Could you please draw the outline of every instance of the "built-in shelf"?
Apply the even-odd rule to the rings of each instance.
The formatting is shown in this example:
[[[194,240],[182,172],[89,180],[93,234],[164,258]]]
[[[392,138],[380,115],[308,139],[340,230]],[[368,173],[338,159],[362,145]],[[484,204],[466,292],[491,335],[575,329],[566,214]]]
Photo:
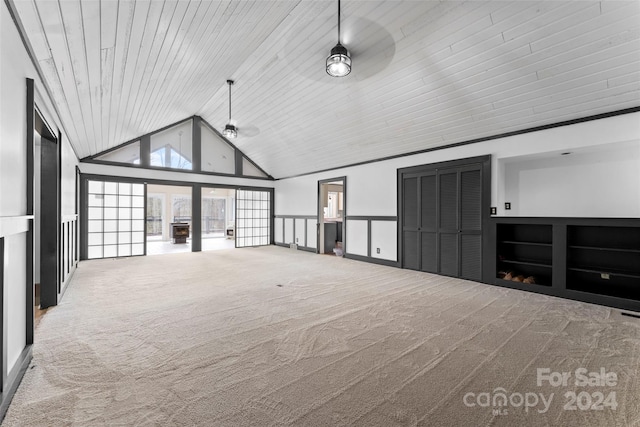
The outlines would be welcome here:
[[[552,264],[542,263],[537,261],[529,260],[510,260],[504,259],[500,261],[503,263],[524,265],[541,267],[548,268],[552,268]]]
[[[570,249],[579,249],[599,251],[619,252],[630,253],[639,253],[640,255],[640,249],[625,249],[617,248],[603,247],[581,246],[575,245],[571,245],[567,247]]]
[[[537,283],[529,284],[521,282],[496,278],[496,284],[513,288],[524,290],[530,290],[538,292],[542,291],[550,286],[549,285],[541,284]]]
[[[612,306],[640,312],[640,218],[553,218],[497,217],[493,220],[495,225],[495,275],[492,283],[497,285]],[[501,279],[505,272],[510,272],[512,276],[534,276],[536,284],[531,284]]]
[[[536,284],[550,287],[552,278],[552,226],[544,224],[497,224],[497,267],[496,276],[502,281],[505,273],[509,273],[514,277],[533,278]]]
[[[568,225],[567,230],[567,289],[628,299],[640,300],[640,227]]]
[[[505,244],[522,245],[537,246],[552,247],[552,244],[550,243],[529,242],[519,241],[512,241],[507,240],[499,242]]]
[[[640,280],[640,274],[633,272],[622,271],[602,268],[594,267],[594,269],[581,268],[571,267],[566,270],[585,272],[586,273],[591,273],[601,275],[608,275],[610,276],[607,280],[611,280],[611,276],[620,276],[634,278]]]

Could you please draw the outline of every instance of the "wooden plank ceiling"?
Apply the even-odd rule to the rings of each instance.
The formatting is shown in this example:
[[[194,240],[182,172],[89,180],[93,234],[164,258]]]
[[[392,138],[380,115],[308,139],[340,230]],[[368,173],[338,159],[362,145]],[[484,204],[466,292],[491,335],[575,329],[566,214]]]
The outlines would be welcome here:
[[[345,78],[332,78],[324,72],[324,60],[337,41],[337,1],[274,1],[160,1],[22,0],[12,2],[56,105],[70,140],[80,157],[92,155],[192,115],[200,115],[220,131],[228,121],[228,78],[237,81],[232,90],[232,121],[240,130],[234,144],[275,178],[284,177],[632,107],[640,106],[640,1],[499,1],[491,2],[343,0],[342,5],[342,41],[352,54],[353,72]]]

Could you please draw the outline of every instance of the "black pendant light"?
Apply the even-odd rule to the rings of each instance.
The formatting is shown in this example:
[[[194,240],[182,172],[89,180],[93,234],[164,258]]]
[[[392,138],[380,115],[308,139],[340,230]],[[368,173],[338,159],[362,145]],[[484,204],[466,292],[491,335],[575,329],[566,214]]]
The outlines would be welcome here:
[[[347,75],[351,72],[351,59],[347,50],[340,42],[340,0],[338,0],[338,43],[331,50],[330,56],[326,59],[326,72],[333,77],[343,77]]]
[[[234,83],[234,81],[232,80],[227,80],[227,83],[229,87],[229,122],[225,127],[223,134],[226,138],[235,138],[237,135],[237,130],[235,126],[231,124],[231,87]]]

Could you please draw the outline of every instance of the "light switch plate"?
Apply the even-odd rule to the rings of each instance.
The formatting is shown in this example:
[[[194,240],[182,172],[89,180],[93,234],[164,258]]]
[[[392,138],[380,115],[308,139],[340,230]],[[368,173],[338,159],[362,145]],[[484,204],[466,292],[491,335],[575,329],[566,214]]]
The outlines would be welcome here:
[[[505,202],[505,210],[510,210],[511,208],[511,203],[509,202]]]

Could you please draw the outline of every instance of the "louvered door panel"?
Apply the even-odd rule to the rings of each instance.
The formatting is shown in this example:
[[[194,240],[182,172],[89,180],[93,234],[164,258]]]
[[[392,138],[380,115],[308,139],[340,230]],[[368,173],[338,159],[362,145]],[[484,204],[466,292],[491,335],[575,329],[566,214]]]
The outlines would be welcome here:
[[[458,269],[459,264],[458,259],[458,233],[440,233],[439,237],[440,243],[440,264],[439,273],[445,275],[457,277],[459,276]]]
[[[481,230],[481,173],[479,169],[474,170],[462,171],[460,175],[461,184],[460,197],[461,209],[460,213],[461,217],[461,230]]]
[[[481,172],[479,166],[473,166],[466,168],[462,168],[460,174],[460,267],[461,269],[460,276],[467,279],[477,280],[481,280],[482,248],[482,238],[481,234],[482,222],[482,207]]]
[[[404,201],[403,212],[403,227],[410,229],[417,229],[418,225],[418,177],[410,177],[403,180]]]
[[[420,242],[419,219],[419,183],[418,176],[412,176],[403,178],[403,204],[402,208],[403,230],[403,245],[402,249],[403,253],[403,268],[419,270],[420,266]]]
[[[409,269],[418,270],[420,265],[419,263],[420,261],[419,240],[419,236],[417,232],[404,232],[403,241],[403,267]]]
[[[436,175],[434,172],[433,174],[421,177],[420,180],[421,204],[420,219],[421,217],[421,229],[424,230],[435,231],[437,227],[437,213],[438,209],[437,200],[437,186]]]
[[[461,272],[460,277],[473,280],[481,280],[481,266],[482,262],[481,251],[482,242],[481,235],[463,235],[460,236],[460,256]]]
[[[458,277],[459,273],[458,233],[459,231],[459,194],[458,173],[457,169],[441,170],[438,175],[439,205],[439,273]]]
[[[458,230],[458,175],[456,170],[448,171],[439,173],[439,211],[440,215],[439,222],[440,222],[439,227],[441,231],[446,230]]]
[[[437,176],[435,170],[431,174],[420,177],[420,193],[421,197],[420,204],[420,218],[421,222],[420,226],[421,244],[421,271],[437,273],[438,269],[437,260],[437,221],[438,205]]]

